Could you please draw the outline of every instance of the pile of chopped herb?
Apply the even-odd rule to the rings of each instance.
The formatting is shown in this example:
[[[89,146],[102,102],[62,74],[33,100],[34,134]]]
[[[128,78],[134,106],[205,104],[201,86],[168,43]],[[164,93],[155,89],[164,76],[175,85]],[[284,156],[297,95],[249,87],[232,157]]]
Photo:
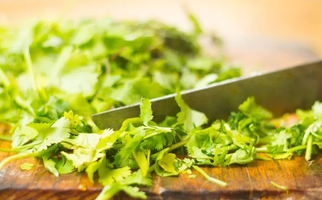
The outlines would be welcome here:
[[[198,40],[203,36],[200,27],[194,17],[190,15],[193,31],[189,33],[156,21],[141,22],[117,21],[110,19],[54,22],[42,21],[27,26],[17,27],[0,26],[0,122],[11,125],[12,150],[17,154],[2,161],[1,167],[10,160],[26,157],[38,157],[42,159],[45,167],[56,176],[75,171],[86,171],[93,182],[93,174],[98,170],[99,182],[106,186],[105,192],[110,185],[112,191],[125,190],[128,194],[145,196],[129,184],[150,184],[149,174],[154,170],[147,170],[150,166],[150,155],[161,163],[166,162],[162,155],[166,155],[166,148],[178,141],[171,128],[152,127],[141,133],[124,134],[120,131],[106,130],[99,130],[91,120],[91,115],[98,112],[139,102],[143,98],[149,99],[166,95],[174,92],[203,86],[240,75],[240,69],[230,64],[222,57],[209,56],[203,51]],[[142,139],[143,150],[132,153]],[[33,167],[29,164],[24,164],[21,169],[26,170]],[[171,154],[164,158],[175,159]],[[141,172],[132,172],[141,167]],[[155,144],[160,137],[162,143]],[[106,157],[108,151],[112,157]],[[145,131],[150,135],[143,136]],[[9,136],[2,136],[3,140]],[[155,154],[162,150],[162,154]],[[174,173],[174,168],[169,166]]]
[[[204,114],[190,109],[178,93],[176,100],[181,110],[176,116],[169,116],[161,123],[154,122],[150,99],[190,88],[203,86],[240,75],[240,70],[230,65],[224,59],[210,57],[204,54],[198,42],[201,33],[198,25],[192,16],[195,27],[194,33],[186,33],[155,21],[143,23],[114,21],[110,19],[81,21],[39,22],[31,26],[18,28],[0,27],[0,122],[10,124],[12,136],[12,149],[16,154],[5,159],[0,163],[0,167],[15,159],[30,157],[37,157],[41,159],[48,170],[56,176],[76,171],[87,173],[89,180],[99,182],[105,187],[96,199],[109,199],[122,190],[131,197],[146,198],[146,196],[137,186],[148,186],[152,185],[151,174],[155,173],[160,176],[175,176],[181,173],[191,173],[190,168],[195,169],[208,180],[225,187],[226,183],[209,176],[197,166],[227,166],[233,164],[247,164],[256,159],[289,159],[294,154],[304,153],[307,160],[322,147],[322,103],[316,102],[310,111],[297,110],[296,115],[296,123],[286,127],[284,118],[272,120],[272,114],[264,108],[256,104],[254,98],[249,98],[239,107],[239,111],[232,113],[227,121],[221,120],[210,122]],[[141,102],[141,115],[136,118],[126,119],[119,130],[99,130],[91,120],[91,114],[136,102]],[[32,169],[33,165],[25,162],[21,167],[22,171]],[[257,152],[262,152],[269,157],[258,156]]]
[[[143,22],[122,22],[109,19],[99,20],[67,21],[51,22],[42,21],[25,27],[0,27],[0,121],[23,126],[30,122],[39,123],[53,123],[63,116],[64,111],[72,110],[80,116],[85,123],[80,132],[92,132],[93,125],[90,119],[91,114],[110,109],[139,102],[142,97],[150,99],[173,93],[178,90],[184,90],[199,87],[230,78],[240,76],[240,69],[230,64],[222,57],[209,57],[201,48],[198,41],[202,34],[198,28],[191,33],[182,32],[175,28],[155,21]]]

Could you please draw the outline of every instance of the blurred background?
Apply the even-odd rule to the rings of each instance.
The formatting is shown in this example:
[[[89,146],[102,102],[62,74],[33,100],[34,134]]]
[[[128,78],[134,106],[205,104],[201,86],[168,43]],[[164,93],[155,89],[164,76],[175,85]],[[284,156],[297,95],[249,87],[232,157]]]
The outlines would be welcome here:
[[[187,31],[190,27],[186,13],[186,9],[193,13],[199,21],[203,29],[207,32],[213,32],[223,40],[225,45],[225,52],[229,58],[245,66],[246,73],[256,70],[268,69],[270,70],[294,65],[315,60],[322,56],[322,0],[224,0],[139,0],[57,0],[0,0],[0,24],[11,25],[21,24],[36,19],[57,19],[66,18],[75,19],[87,17],[101,18],[111,16],[117,19],[138,20],[156,19],[179,27]]]

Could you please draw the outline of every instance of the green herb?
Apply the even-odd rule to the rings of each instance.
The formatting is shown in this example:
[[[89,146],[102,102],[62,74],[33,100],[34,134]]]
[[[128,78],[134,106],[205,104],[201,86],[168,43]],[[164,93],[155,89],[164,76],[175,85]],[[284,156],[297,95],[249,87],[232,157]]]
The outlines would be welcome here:
[[[26,163],[21,164],[20,166],[21,170],[31,170],[33,168],[34,164],[25,162]]]
[[[195,174],[192,174],[188,175],[189,180],[190,179],[192,179],[196,178],[196,175]]]
[[[0,135],[0,140],[8,141],[12,141],[12,139],[10,135]]]
[[[215,178],[211,177],[207,174],[200,168],[199,167],[194,165],[193,168],[196,170],[202,175],[209,181],[217,184],[221,186],[226,187],[227,185],[228,184],[224,182]]]
[[[161,126],[152,121],[153,117],[150,102],[145,98],[154,98],[197,86],[202,86],[231,77],[240,76],[240,70],[229,64],[221,57],[210,57],[202,51],[198,41],[202,31],[195,17],[188,14],[194,30],[190,34],[156,21],[142,22],[121,22],[110,19],[96,20],[48,22],[42,21],[24,27],[2,27],[0,34],[0,103],[0,122],[12,125],[12,135],[0,137],[6,140],[12,139],[12,149],[1,149],[1,151],[18,153],[1,161],[0,167],[12,160],[29,157],[40,157],[45,167],[56,176],[75,171],[85,171],[92,182],[95,172],[99,177],[99,181],[106,185],[99,198],[108,198],[123,190],[131,196],[142,198],[146,196],[131,184],[150,185],[150,173],[154,171],[166,175],[175,175],[190,168],[192,164],[191,159],[181,160],[169,151],[179,150],[183,152],[187,139],[182,124],[187,128],[192,129],[204,123],[205,117],[198,121],[193,121],[203,115],[191,110],[178,98],[178,102],[183,108],[178,121],[174,118],[169,118]],[[120,130],[99,130],[91,120],[91,114],[121,106],[139,102],[142,98],[142,102],[140,118],[130,119],[125,122]],[[206,78],[211,73],[212,79]],[[203,63],[208,64],[202,68]],[[233,68],[233,72],[228,71]],[[223,79],[222,74],[226,74]]]
[[[202,30],[194,17],[189,16],[194,28],[193,33],[186,33],[158,22],[120,22],[109,19],[95,20],[48,22],[39,22],[23,28],[4,27],[0,33],[0,122],[11,124],[12,149],[0,149],[0,151],[18,153],[1,160],[0,168],[12,160],[30,157],[40,158],[47,169],[56,176],[76,171],[86,173],[91,182],[98,181],[105,186],[97,199],[108,199],[122,191],[135,198],[147,198],[137,186],[152,186],[151,174],[155,173],[160,176],[176,176],[181,173],[189,173],[193,168],[208,180],[223,186],[228,184],[207,175],[199,166],[215,166],[244,165],[256,159],[265,159],[269,156],[274,159],[290,159],[293,155],[304,154],[308,161],[322,146],[322,104],[317,101],[309,111],[298,110],[295,115],[299,118],[298,123],[288,126],[282,126],[283,118],[274,121],[270,112],[256,103],[255,99],[251,97],[241,104],[238,111],[232,112],[228,120],[219,119],[213,122],[209,122],[206,115],[190,108],[183,100],[179,92],[175,99],[181,110],[176,116],[169,116],[161,123],[154,122],[150,99],[183,90],[203,86],[230,78],[240,76],[240,70],[221,58],[208,57],[197,42]],[[91,120],[91,114],[141,101],[141,113],[138,117],[125,120],[119,130],[99,130]],[[256,153],[261,152],[268,155],[261,156]]]
[[[276,183],[273,181],[270,182],[270,183],[277,188],[287,191],[285,192],[288,193],[288,188],[285,186],[280,185]]]

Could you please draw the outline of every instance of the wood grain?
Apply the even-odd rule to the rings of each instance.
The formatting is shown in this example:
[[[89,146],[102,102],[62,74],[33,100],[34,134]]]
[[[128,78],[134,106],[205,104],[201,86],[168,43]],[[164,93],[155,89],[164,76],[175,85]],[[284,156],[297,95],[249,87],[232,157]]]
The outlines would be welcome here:
[[[322,156],[315,156],[311,162],[306,162],[303,157],[295,157],[291,160],[256,161],[245,166],[215,167],[204,167],[203,169],[210,175],[219,179],[227,182],[228,186],[224,188],[206,180],[197,172],[193,170],[193,174],[197,175],[195,179],[189,179],[187,174],[182,174],[177,177],[160,177],[154,176],[153,181],[153,187],[142,189],[148,193],[149,199],[155,199],[157,200],[166,199],[176,200],[183,199],[189,200],[196,199],[286,199],[290,197],[293,199],[319,199],[322,194]],[[0,170],[0,199],[21,199],[58,200],[62,199],[79,200],[84,199],[88,200],[96,198],[102,188],[99,184],[94,185],[89,182],[84,173],[75,173],[64,175],[57,177],[46,171],[42,164],[34,159],[30,158],[21,160],[13,161]],[[22,171],[19,166],[25,162],[35,163],[33,170],[27,171]],[[275,187],[269,182],[273,181],[281,185],[288,187],[289,193]],[[114,199],[130,199],[125,194],[120,194]],[[0,153],[0,160],[9,155],[5,153]],[[8,148],[8,143],[2,142],[0,147]]]

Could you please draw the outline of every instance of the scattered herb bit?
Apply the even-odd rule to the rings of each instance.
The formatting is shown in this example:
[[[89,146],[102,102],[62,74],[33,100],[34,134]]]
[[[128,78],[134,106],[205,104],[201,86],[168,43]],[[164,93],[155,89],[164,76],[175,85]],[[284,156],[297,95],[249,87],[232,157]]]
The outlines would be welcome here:
[[[196,176],[195,174],[189,174],[188,177],[189,179],[193,179],[197,177]]]
[[[199,167],[194,165],[195,166],[191,166],[196,170],[202,175],[209,181],[217,184],[221,186],[226,187],[227,185],[227,183],[212,177],[211,177],[206,173]]]
[[[10,135],[0,135],[0,140],[8,141],[12,141],[12,139]]]
[[[34,164],[25,162],[26,163],[21,164],[20,166],[21,170],[31,170],[33,168]]]
[[[270,183],[277,188],[287,191],[285,192],[288,193],[288,187],[284,186],[278,184],[273,181],[270,182]]]

